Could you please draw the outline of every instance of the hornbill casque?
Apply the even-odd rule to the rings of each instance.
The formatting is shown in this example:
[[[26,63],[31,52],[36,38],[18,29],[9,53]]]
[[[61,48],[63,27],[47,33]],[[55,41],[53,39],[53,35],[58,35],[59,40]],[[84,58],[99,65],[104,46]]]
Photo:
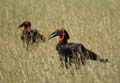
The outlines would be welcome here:
[[[95,53],[91,51],[86,48],[80,43],[68,43],[68,39],[70,39],[68,32],[63,28],[59,28],[61,29],[57,29],[49,36],[48,40],[54,37],[59,36],[59,41],[57,45],[56,44],[56,49],[59,55],[59,57],[61,61],[62,64],[65,64],[66,69],[67,68],[72,65],[71,64],[71,63],[75,63],[75,65],[80,65],[80,63],[84,64],[86,59],[94,60],[95,61],[99,61],[104,63],[108,62],[108,59],[105,59],[101,58]]]
[[[27,45],[27,49],[28,51],[28,46],[30,43],[31,41],[32,45],[34,43],[41,42],[39,41],[44,42],[45,42],[45,37],[41,34],[40,34],[38,30],[34,29],[33,31],[31,28],[31,22],[27,21],[24,22],[17,27],[19,28],[23,27],[22,35],[21,36],[21,40],[24,42],[22,43]]]

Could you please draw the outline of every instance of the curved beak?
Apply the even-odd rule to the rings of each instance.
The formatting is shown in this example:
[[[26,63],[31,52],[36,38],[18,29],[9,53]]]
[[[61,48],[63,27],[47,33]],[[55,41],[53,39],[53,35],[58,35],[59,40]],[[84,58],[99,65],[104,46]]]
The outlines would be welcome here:
[[[20,28],[24,26],[24,23],[23,23],[19,25],[18,28]]]
[[[62,33],[57,30],[51,34],[48,38],[48,40],[52,39],[54,37],[62,35],[60,34]]]

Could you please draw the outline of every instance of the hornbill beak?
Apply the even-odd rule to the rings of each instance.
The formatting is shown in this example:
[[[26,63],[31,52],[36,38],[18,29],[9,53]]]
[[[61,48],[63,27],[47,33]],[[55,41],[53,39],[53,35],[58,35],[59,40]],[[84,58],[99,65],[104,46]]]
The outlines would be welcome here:
[[[24,23],[23,23],[19,25],[18,28],[20,28],[24,26]]]
[[[57,30],[51,34],[48,38],[48,40],[52,39],[54,37],[62,35],[60,34],[62,33]]]

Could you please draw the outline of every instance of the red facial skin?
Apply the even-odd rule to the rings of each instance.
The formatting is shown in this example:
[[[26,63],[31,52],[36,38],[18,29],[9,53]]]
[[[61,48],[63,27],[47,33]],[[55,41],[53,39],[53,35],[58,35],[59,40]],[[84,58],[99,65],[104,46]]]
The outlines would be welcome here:
[[[24,27],[23,32],[25,32],[29,31],[29,27]]]
[[[64,33],[64,29],[62,28],[58,30],[60,31],[59,32],[63,33],[59,36],[59,37],[58,41],[61,42],[64,40],[64,35],[65,35]]]

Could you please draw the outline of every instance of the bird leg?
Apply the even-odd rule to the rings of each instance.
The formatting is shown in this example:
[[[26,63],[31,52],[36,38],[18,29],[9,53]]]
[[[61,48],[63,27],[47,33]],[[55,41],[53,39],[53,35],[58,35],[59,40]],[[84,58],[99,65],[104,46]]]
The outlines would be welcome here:
[[[72,66],[72,65],[71,62],[72,64],[72,59],[73,58],[69,57],[69,65]]]
[[[80,59],[82,64],[84,65],[85,63],[85,57],[83,53],[81,53]]]
[[[64,67],[64,63],[63,60],[64,62],[64,57],[61,55],[59,56],[61,63],[61,67]]]
[[[27,40],[26,42],[27,48],[27,52],[28,50],[29,44],[29,40]]]
[[[68,58],[69,57],[65,56],[65,65],[66,69],[70,68],[68,66]]]

